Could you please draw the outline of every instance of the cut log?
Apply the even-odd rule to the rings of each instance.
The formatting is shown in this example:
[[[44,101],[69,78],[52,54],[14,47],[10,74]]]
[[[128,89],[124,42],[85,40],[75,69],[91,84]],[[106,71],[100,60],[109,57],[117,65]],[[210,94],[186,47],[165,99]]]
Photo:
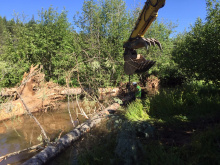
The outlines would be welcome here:
[[[89,89],[83,89],[83,90],[80,88],[74,88],[66,89],[68,88],[59,87],[57,86],[56,90],[55,88],[56,94],[67,95],[68,95],[68,93],[71,95],[77,95],[82,94],[84,90],[88,92],[89,92],[93,91]],[[104,95],[109,94],[112,96],[117,96],[119,89],[120,88],[98,88],[98,92],[100,95]],[[15,88],[5,88],[0,91],[0,96],[4,97],[8,97],[17,95],[16,92],[17,89]]]
[[[61,94],[64,95],[69,95],[67,94],[72,95],[78,95],[82,93],[82,89],[80,88],[71,88],[69,89],[65,89],[61,91]]]
[[[81,136],[87,132],[88,132],[94,127],[101,123],[101,121],[105,118],[106,114],[109,114],[109,111],[114,111],[116,110],[121,106],[117,103],[115,103],[110,106],[96,114],[87,121],[78,126],[73,130],[58,140],[58,142],[52,144],[47,147],[39,153],[27,161],[22,164],[24,165],[28,165],[30,164],[35,165],[39,165],[47,163],[50,160],[66,149],[68,147],[74,142],[80,138]]]

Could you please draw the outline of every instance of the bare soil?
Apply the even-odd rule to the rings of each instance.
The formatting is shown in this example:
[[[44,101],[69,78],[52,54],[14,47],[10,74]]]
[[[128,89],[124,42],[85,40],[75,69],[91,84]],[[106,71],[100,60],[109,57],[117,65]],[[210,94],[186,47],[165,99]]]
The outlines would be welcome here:
[[[28,108],[31,112],[42,111],[47,111],[48,108],[55,108],[58,101],[65,99],[65,95],[62,95],[61,92],[64,89],[57,84],[52,82],[45,82],[44,79],[45,75],[41,72],[41,68],[38,67],[40,66],[34,66],[36,67],[31,66],[29,73],[25,73],[23,77],[23,79],[20,86],[16,88],[9,89],[5,89],[1,91],[1,95],[4,96],[11,95],[13,96],[10,101],[4,104],[1,104],[0,111],[0,121],[3,120],[9,119],[15,116],[25,114],[26,110],[22,102],[21,98],[22,98],[24,102]],[[19,93],[21,97],[18,97],[17,93]]]

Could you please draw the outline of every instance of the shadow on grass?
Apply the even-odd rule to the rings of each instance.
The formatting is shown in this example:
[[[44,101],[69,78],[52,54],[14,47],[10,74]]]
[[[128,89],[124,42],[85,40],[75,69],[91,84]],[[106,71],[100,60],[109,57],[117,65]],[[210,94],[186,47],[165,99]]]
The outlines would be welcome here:
[[[80,142],[78,147],[78,164],[117,164],[133,164],[141,164],[158,165],[167,164],[171,165],[200,164],[220,164],[220,121],[219,117],[220,105],[220,95],[218,90],[209,87],[205,88],[201,88],[196,86],[188,86],[181,88],[164,90],[150,99],[142,100],[137,100],[136,102],[132,103],[123,111],[121,116],[111,116],[111,119],[107,122],[96,128],[90,133],[85,136]],[[154,137],[150,132],[154,131]]]
[[[169,89],[163,90],[150,100],[150,108],[148,112],[156,131],[156,136],[147,146],[148,155],[151,155],[147,158],[153,163],[149,164],[162,164],[158,162],[165,162],[171,164],[220,164],[220,99],[220,95],[219,90],[208,86],[207,87],[191,86],[187,86],[177,89]]]
[[[213,88],[209,87],[203,88],[195,86],[194,87],[190,86],[184,86],[186,87],[171,89],[167,89],[161,90],[159,94],[156,95],[151,99],[150,104],[149,115],[154,118],[163,120],[165,122],[169,123],[174,121],[175,123],[179,121],[184,122],[189,121],[187,122],[191,122],[199,120],[213,119],[220,114],[220,93],[218,89],[214,90]]]

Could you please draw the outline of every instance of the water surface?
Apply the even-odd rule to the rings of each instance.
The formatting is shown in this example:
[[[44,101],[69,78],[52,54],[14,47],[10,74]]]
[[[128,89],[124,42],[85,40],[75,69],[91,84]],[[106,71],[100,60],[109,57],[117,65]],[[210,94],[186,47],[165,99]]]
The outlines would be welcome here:
[[[15,152],[41,143],[42,137],[41,130],[35,122],[31,117],[27,115],[23,115],[9,120],[0,122],[0,157],[5,155],[9,153]],[[38,120],[51,140],[55,140],[59,135],[63,135],[68,132],[74,128],[71,122],[67,107],[67,103],[63,103],[58,110],[53,110],[45,112],[38,112],[33,114]],[[5,164],[19,164],[23,161],[33,156],[37,152],[28,154],[26,153],[15,156],[13,156],[5,161],[0,162],[0,165]],[[78,124],[77,119],[76,111],[78,108],[75,102],[70,106],[71,113],[75,124]],[[78,115],[79,122],[83,122],[86,118],[79,114]],[[85,106],[84,108],[85,112],[86,110]]]

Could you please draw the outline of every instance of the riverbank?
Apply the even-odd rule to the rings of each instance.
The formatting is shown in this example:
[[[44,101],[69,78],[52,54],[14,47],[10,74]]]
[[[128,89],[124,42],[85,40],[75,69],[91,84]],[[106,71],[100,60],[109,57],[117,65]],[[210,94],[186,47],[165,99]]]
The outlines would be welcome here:
[[[66,100],[68,96],[70,97],[74,97],[78,95],[85,95],[89,96],[92,93],[97,95],[98,97],[89,98],[98,101],[108,97],[117,96],[119,93],[119,88],[115,88],[111,87],[107,88],[98,88],[96,92],[92,89],[85,88],[81,87],[73,88],[68,87],[64,87],[52,82],[45,82],[44,77],[46,76],[41,72],[41,68],[37,66],[31,66],[29,73],[25,73],[22,81],[18,87],[1,89],[0,94],[0,99],[4,97],[7,101],[0,104],[0,121],[6,120],[20,116],[24,114],[29,114],[34,112],[43,111],[45,112],[50,109],[57,109],[59,106],[59,102]]]
[[[61,155],[53,158],[50,164],[56,164],[56,162],[71,164],[74,160],[79,164],[112,164],[109,162],[119,162],[122,164],[128,161],[135,163],[135,161],[142,162],[149,162],[149,164],[159,164],[164,161],[167,164],[187,164],[199,164],[205,160],[206,163],[211,162],[219,163],[219,149],[218,144],[220,137],[219,129],[220,125],[219,117],[220,99],[219,90],[207,86],[203,87],[195,86],[183,86],[183,87],[159,90],[156,95],[140,100],[138,100],[119,110],[117,114],[109,116],[109,120],[104,122],[99,127],[95,127],[90,133],[86,133],[82,138],[79,138],[78,142],[71,145],[67,151],[63,151]],[[131,157],[130,161],[127,157]]]
[[[92,134],[88,134],[82,141],[77,154],[77,163],[80,164],[133,164],[171,164],[175,165],[194,164],[219,164],[220,156],[219,148],[220,134],[220,122],[219,118],[220,114],[220,96],[219,89],[214,88],[211,86],[205,86],[191,85],[189,86],[184,86],[179,88],[162,90],[156,95],[150,99],[142,100],[140,102],[136,102],[132,105],[133,109],[136,107],[143,110],[141,113],[130,114],[129,110],[129,106],[121,112],[122,116],[116,117],[112,120],[113,126],[109,128],[109,122],[100,130],[96,130],[99,132],[98,137],[94,137]],[[153,128],[154,136],[150,136],[149,130],[143,130],[141,126],[145,125],[145,129],[148,124],[150,124]],[[149,118],[142,119],[147,111]],[[136,120],[138,116],[140,120]]]
[[[94,115],[87,121],[78,126],[73,130],[61,138],[56,142],[49,145],[43,150],[39,153],[24,163],[23,164],[23,165],[36,164],[44,164],[59,154],[71,145],[71,143],[75,142],[77,140],[83,135],[86,133],[87,133],[94,127],[100,124],[101,122],[105,117],[105,115],[109,114],[111,112],[109,111],[114,111],[118,109],[121,106],[117,103],[115,103],[105,109]]]

